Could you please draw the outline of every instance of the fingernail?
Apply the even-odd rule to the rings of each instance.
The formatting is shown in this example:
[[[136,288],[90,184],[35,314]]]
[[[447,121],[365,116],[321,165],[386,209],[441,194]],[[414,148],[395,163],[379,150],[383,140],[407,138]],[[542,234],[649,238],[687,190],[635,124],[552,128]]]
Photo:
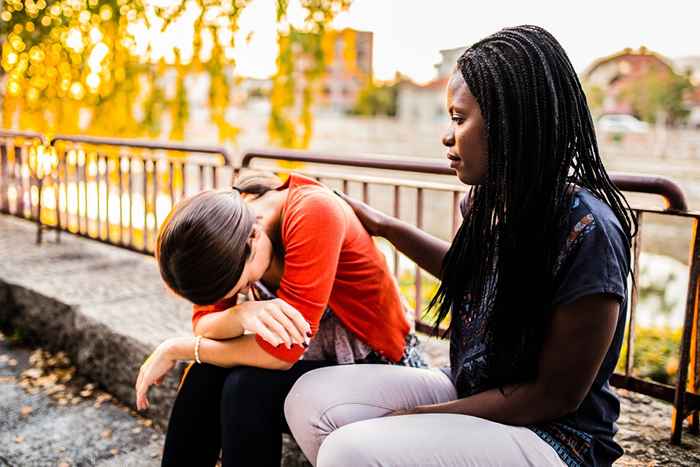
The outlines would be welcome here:
[[[308,348],[309,346],[309,344],[305,342],[303,344],[302,342],[302,346],[305,348]]]

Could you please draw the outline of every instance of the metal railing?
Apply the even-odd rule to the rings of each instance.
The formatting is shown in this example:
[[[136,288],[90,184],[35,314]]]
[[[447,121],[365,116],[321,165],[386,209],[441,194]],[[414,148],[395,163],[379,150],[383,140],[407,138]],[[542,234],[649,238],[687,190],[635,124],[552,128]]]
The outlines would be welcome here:
[[[58,135],[49,140],[35,133],[0,131],[0,211],[36,221],[39,225],[93,239],[143,253],[152,254],[158,227],[175,203],[185,197],[205,189],[229,186],[233,171],[230,156],[224,148],[133,140]],[[42,152],[52,152],[57,166],[48,176],[39,178],[29,163],[34,154]]]
[[[452,170],[442,161],[364,155],[352,156],[278,150],[256,150],[243,153],[240,165],[234,166],[225,148],[144,141],[59,135],[49,140],[36,132],[0,131],[0,212],[34,220],[38,224],[143,253],[152,254],[158,227],[175,203],[185,197],[205,189],[230,186],[235,178],[248,170],[267,170],[279,173],[298,171],[362,200],[387,213],[403,219],[446,239],[450,239],[461,223],[459,204],[467,188],[457,183]],[[698,232],[700,213],[688,211],[683,192],[675,183],[662,177],[621,174],[612,174],[613,181],[623,192],[659,194],[666,204],[664,209],[633,209],[638,215],[640,230],[632,245],[634,282],[639,283],[639,263],[646,215],[657,215],[689,219],[691,223],[689,278],[684,326],[679,351],[678,381],[675,387],[636,377],[633,368],[636,312],[638,301],[637,291],[631,289],[623,372],[614,374],[610,381],[613,385],[671,402],[677,411],[673,421],[672,442],[680,443],[683,419],[691,415],[691,432],[698,433],[700,400],[697,390],[700,386],[700,343],[697,337],[700,294],[700,239]],[[415,312],[417,330],[430,333],[432,326],[422,320],[425,298],[430,296],[437,281],[386,243],[380,245]],[[57,167],[46,179],[38,181],[30,166],[40,149],[56,155]]]
[[[632,244],[632,271],[635,285],[640,283],[640,258],[645,216],[650,214],[691,219],[691,241],[689,247],[689,279],[683,330],[679,351],[680,358],[677,385],[673,386],[643,379],[633,375],[635,328],[638,300],[638,289],[630,288],[629,312],[626,327],[626,346],[624,372],[612,374],[611,384],[673,403],[675,409],[671,437],[673,443],[680,444],[683,420],[690,415],[690,431],[697,434],[699,430],[698,411],[700,407],[700,396],[696,393],[700,385],[700,363],[697,358],[700,353],[700,343],[697,338],[700,297],[700,239],[698,235],[700,212],[689,212],[685,196],[677,184],[665,177],[612,173],[611,177],[616,186],[624,192],[652,194],[661,196],[666,207],[662,209],[632,208],[638,218],[639,230]],[[454,180],[454,171],[444,163],[432,160],[408,160],[404,159],[322,154],[294,151],[270,150],[247,151],[242,158],[241,169],[251,168],[255,160],[284,161],[335,167],[372,169],[395,173],[414,174],[413,178],[404,179],[347,175],[338,172],[332,173],[317,169],[303,170],[321,181],[341,180],[343,191],[348,193],[348,181],[358,181],[361,185],[361,199],[372,204],[368,195],[371,184],[383,184],[392,186],[394,195],[394,210],[388,213],[398,218],[401,199],[400,188],[409,188],[415,190],[415,225],[423,229],[425,192],[443,190],[452,193],[451,219],[442,218],[441,223],[452,225],[452,234],[456,231],[460,221],[459,202],[465,191],[464,187],[451,184],[440,184],[436,182],[415,182],[416,174],[444,175]],[[423,303],[421,293],[422,271],[415,265],[415,279],[414,298],[416,329],[426,332],[432,331],[432,326],[422,320]],[[398,252],[394,251],[394,272],[398,267]]]

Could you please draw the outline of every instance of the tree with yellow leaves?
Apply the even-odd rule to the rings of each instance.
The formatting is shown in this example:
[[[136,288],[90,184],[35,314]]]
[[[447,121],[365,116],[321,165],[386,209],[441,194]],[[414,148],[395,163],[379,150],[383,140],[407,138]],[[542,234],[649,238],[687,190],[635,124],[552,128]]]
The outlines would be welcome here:
[[[0,15],[0,40],[2,44],[2,125],[6,128],[19,128],[53,134],[58,132],[116,136],[157,136],[161,134],[163,116],[170,116],[170,138],[183,139],[186,122],[189,114],[186,75],[205,71],[210,77],[209,105],[212,122],[216,124],[220,141],[234,141],[239,130],[226,116],[232,83],[225,71],[235,65],[227,52],[235,47],[234,35],[241,13],[251,0],[192,0],[173,2],[168,6],[145,0],[8,0],[2,4]],[[349,6],[351,0],[300,0],[307,14],[303,27],[295,28],[287,23],[288,0],[276,0],[279,50],[278,69],[273,79],[269,136],[272,143],[287,147],[307,147],[312,129],[311,108],[324,67],[322,36],[338,11]],[[167,65],[163,60],[153,61],[148,49],[145,54],[138,54],[133,28],[140,25],[150,28],[160,27],[161,33],[183,25],[177,23],[190,10],[195,11],[192,58],[185,61],[180,50],[174,48],[175,63]],[[163,76],[167,68],[175,71],[175,92],[169,98],[163,88]],[[206,58],[202,48],[205,36],[214,44]]]

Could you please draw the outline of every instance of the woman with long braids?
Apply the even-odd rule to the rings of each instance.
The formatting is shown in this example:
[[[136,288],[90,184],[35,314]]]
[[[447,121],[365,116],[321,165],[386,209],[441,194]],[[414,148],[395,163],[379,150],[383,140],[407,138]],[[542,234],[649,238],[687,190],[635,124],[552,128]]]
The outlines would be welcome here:
[[[452,122],[443,140],[451,164],[461,182],[474,186],[462,203],[463,221],[451,245],[346,197],[369,233],[386,238],[423,268],[441,279],[440,287],[430,306],[438,310],[437,325],[449,318],[450,366],[446,371],[369,365],[317,369],[300,377],[285,401],[285,414],[293,434],[312,464],[319,466],[408,465],[533,465],[611,465],[623,452],[614,439],[620,403],[607,382],[619,356],[625,322],[630,240],[636,230],[636,219],[628,213],[629,204],[611,182],[601,160],[585,95],[565,51],[551,34],[535,25],[506,28],[470,46],[460,58],[447,87],[447,108]]]

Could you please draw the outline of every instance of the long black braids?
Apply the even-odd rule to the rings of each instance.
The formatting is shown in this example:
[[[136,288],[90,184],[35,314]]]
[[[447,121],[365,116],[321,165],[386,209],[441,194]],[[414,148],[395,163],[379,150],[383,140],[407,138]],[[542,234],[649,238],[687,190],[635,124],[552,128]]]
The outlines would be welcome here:
[[[438,309],[437,327],[453,309],[467,305],[471,314],[493,306],[493,318],[489,323],[495,351],[494,384],[500,386],[533,378],[552,306],[555,262],[560,249],[561,232],[569,210],[573,186],[585,187],[610,206],[629,238],[636,234],[637,223],[624,196],[612,183],[602,163],[590,113],[582,87],[564,50],[555,38],[543,28],[528,25],[504,29],[472,45],[459,58],[457,68],[478,103],[484,120],[488,147],[488,168],[485,180],[470,191],[466,215],[444,260],[440,286],[429,307]],[[454,315],[450,327],[459,326]]]

